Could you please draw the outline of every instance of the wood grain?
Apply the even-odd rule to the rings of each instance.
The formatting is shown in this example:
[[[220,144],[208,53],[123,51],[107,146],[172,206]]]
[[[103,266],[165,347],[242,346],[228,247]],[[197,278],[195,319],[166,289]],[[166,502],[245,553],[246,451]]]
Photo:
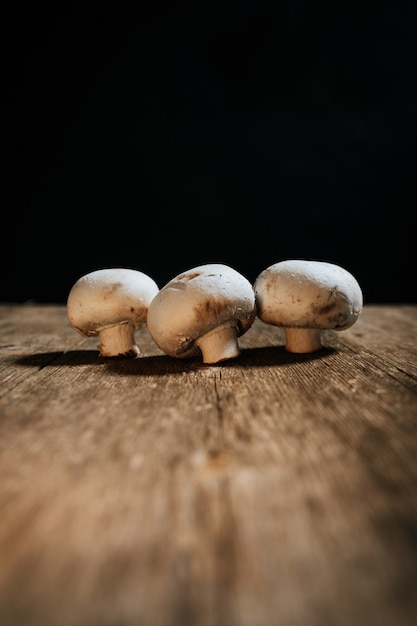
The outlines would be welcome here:
[[[136,360],[99,358],[95,339],[83,339],[69,325],[63,305],[2,305],[0,309],[0,620],[1,626],[411,626],[417,619],[417,308],[412,305],[366,305],[357,323],[349,331],[324,333],[324,349],[310,356],[285,353],[283,331],[257,321],[240,340],[241,354],[237,359],[214,366],[203,365],[199,359],[176,360],[161,353],[145,329],[136,332],[141,354]]]

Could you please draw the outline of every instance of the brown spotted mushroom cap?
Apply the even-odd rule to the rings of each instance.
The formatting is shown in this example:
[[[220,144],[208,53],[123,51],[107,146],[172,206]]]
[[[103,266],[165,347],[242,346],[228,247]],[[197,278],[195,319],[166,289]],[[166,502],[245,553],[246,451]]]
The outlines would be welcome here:
[[[237,338],[248,330],[256,317],[255,298],[251,283],[240,273],[227,265],[214,263],[197,266],[176,276],[165,285],[154,298],[149,308],[147,321],[148,329],[156,344],[168,355],[179,358],[191,357],[202,354],[204,363],[213,363],[236,357],[240,354]]]
[[[77,280],[70,290],[67,301],[67,313],[71,326],[83,336],[99,336],[100,340],[98,347],[101,356],[128,356],[133,357],[139,355],[139,347],[135,344],[134,331],[146,325],[147,312],[151,301],[159,290],[155,281],[146,274],[138,270],[123,268],[107,268],[90,272]]]
[[[326,329],[345,330],[355,323],[361,311],[363,303],[362,291],[355,277],[345,269],[335,264],[322,261],[304,260],[284,260],[268,267],[259,274],[253,286],[255,294],[258,317],[266,323],[286,328],[286,350],[294,352],[310,352],[318,349],[321,345],[319,331]]]

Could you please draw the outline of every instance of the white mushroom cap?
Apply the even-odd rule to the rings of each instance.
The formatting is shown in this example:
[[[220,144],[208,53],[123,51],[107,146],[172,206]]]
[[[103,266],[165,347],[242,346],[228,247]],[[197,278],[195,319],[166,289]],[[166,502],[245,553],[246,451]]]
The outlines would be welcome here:
[[[260,273],[253,286],[255,294],[258,317],[266,323],[286,328],[286,349],[291,352],[313,352],[321,347],[320,331],[324,329],[345,330],[354,324],[362,310],[363,298],[361,288],[352,274],[338,265],[322,261],[304,260],[285,260],[271,265]]]
[[[83,276],[76,281],[69,293],[67,301],[67,313],[71,326],[83,336],[99,336],[101,342],[97,345],[101,356],[127,356],[134,357],[139,354],[139,347],[135,344],[134,334],[135,330],[146,326],[147,313],[150,303],[159,290],[155,281],[144,273],[137,270],[121,268],[109,268],[94,271]]]
[[[181,358],[196,356],[201,352],[204,363],[213,363],[237,357],[240,353],[237,338],[246,332],[252,324],[256,316],[255,297],[251,283],[241,274],[227,265],[214,263],[195,267],[178,275],[161,288],[149,307],[147,322],[149,332],[160,349],[170,356]]]

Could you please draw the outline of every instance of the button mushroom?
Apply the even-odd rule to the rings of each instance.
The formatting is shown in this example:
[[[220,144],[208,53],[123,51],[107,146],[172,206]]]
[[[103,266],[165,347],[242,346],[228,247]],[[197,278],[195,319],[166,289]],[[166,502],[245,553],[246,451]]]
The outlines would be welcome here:
[[[148,312],[147,324],[149,332],[160,349],[170,356],[180,358],[192,357],[201,354],[203,362],[211,364],[237,357],[240,353],[237,338],[246,332],[252,324],[256,316],[255,297],[251,283],[240,273],[227,265],[214,263],[197,266],[176,276],[165,285],[153,299]]]
[[[119,356],[136,357],[140,351],[135,341],[134,330],[145,327],[148,309],[150,303],[159,290],[155,281],[143,272],[137,270],[121,268],[110,268],[93,271],[79,278],[72,287],[69,293],[67,301],[67,313],[69,321],[72,327],[83,336],[98,336],[100,341],[97,346],[102,357],[115,357]]]
[[[355,323],[362,309],[363,299],[361,288],[352,274],[338,265],[322,261],[304,260],[285,260],[269,266],[260,273],[253,286],[255,294],[258,317],[265,322],[285,329],[287,351],[295,353],[308,353],[321,349],[321,331],[325,329],[345,330]]]

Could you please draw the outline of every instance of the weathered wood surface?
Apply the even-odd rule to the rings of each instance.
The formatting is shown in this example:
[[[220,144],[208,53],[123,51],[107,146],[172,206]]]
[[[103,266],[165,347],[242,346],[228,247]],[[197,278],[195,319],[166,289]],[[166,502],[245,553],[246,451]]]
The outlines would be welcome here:
[[[417,306],[365,306],[358,322],[348,331],[324,334],[325,349],[311,356],[290,355],[284,351],[282,331],[258,322],[240,339],[241,357],[217,366],[204,366],[198,359],[176,360],[160,353],[145,329],[136,333],[142,356],[132,361],[99,358],[95,339],[83,339],[69,327],[63,305],[0,305],[0,622],[2,626],[410,626],[417,623]]]

